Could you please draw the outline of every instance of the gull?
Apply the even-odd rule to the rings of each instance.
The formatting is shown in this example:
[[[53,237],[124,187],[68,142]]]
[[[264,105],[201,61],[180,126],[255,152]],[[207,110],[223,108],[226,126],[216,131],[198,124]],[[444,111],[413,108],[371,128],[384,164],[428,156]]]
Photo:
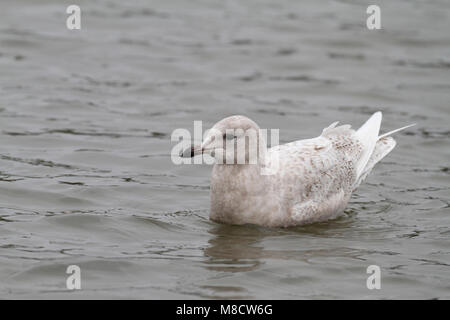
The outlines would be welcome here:
[[[333,219],[343,214],[353,192],[369,174],[377,163],[395,148],[396,142],[390,135],[414,125],[407,126],[379,135],[382,113],[377,111],[357,130],[353,130],[350,125],[340,125],[335,122],[323,130],[320,136],[310,139],[300,140],[268,148],[264,136],[255,122],[245,116],[239,115],[230,116],[216,123],[206,135],[201,145],[194,145],[181,152],[181,157],[193,157],[199,155],[211,155],[215,161],[212,170],[210,192],[211,201],[210,208],[210,219],[220,223],[239,225],[251,224],[269,227],[287,227],[303,225]],[[255,143],[247,143],[250,131],[258,132]],[[239,152],[238,145],[243,146],[240,159],[245,161],[237,161]]]

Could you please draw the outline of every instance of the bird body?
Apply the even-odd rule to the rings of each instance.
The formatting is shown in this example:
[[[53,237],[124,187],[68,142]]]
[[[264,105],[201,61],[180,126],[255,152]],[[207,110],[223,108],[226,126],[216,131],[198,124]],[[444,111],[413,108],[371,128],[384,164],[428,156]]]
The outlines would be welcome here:
[[[265,141],[260,141],[262,150],[256,164],[214,164],[211,179],[211,207],[210,218],[215,221],[231,224],[253,224],[272,227],[286,227],[307,224],[336,218],[343,213],[352,193],[367,176],[376,164],[394,148],[396,141],[388,135],[405,127],[379,137],[379,131],[382,117],[381,112],[377,112],[358,130],[354,130],[348,125],[337,126],[337,122],[324,129],[321,135],[316,138],[296,141],[270,148],[266,147]],[[232,116],[217,123],[213,128],[219,132],[242,127],[260,129],[254,122],[243,116]],[[207,138],[200,150],[213,150],[221,156],[228,151],[217,152],[218,147]],[[261,168],[276,168],[269,174],[261,174]],[[241,137],[235,137],[237,141]]]

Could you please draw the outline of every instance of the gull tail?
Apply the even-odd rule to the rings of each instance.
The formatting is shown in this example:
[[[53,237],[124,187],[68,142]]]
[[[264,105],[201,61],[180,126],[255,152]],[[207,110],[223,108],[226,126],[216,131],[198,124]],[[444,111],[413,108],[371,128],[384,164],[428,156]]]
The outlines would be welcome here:
[[[379,135],[379,131],[382,118],[381,112],[376,112],[361,128],[357,130],[355,134],[363,146],[362,155],[357,163],[356,169],[357,173],[357,178],[353,188],[358,187],[362,181],[366,178],[376,164],[394,149],[396,142],[390,135],[415,125],[413,124],[397,129],[391,131],[385,134]]]

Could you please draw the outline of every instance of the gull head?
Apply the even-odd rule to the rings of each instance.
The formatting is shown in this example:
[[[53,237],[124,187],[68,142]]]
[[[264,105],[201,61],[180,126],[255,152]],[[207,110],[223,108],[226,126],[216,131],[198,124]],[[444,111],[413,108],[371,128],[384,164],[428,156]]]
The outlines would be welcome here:
[[[218,122],[207,132],[201,145],[194,145],[184,150],[180,155],[183,157],[193,157],[202,154],[208,154],[214,158],[217,164],[257,164],[265,151],[266,147],[265,139],[261,134],[259,126],[253,120],[241,115],[234,115],[221,120]]]

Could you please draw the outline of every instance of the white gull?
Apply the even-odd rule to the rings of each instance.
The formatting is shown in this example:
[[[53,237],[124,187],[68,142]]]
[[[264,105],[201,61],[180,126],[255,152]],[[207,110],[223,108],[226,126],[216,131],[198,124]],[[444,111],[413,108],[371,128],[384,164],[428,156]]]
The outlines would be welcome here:
[[[228,117],[216,123],[206,136],[202,144],[186,149],[181,155],[186,158],[201,154],[209,154],[216,158],[211,177],[211,202],[210,219],[218,222],[232,224],[253,224],[271,227],[288,227],[333,219],[342,214],[353,192],[373,169],[374,165],[387,155],[397,144],[390,135],[411,126],[394,130],[383,135],[379,135],[382,116],[381,112],[376,112],[356,132],[348,125],[337,126],[338,121],[324,129],[321,135],[315,138],[297,141],[268,148],[263,135],[257,135],[259,146],[256,163],[250,165],[249,156],[254,146],[248,143],[245,152],[245,164],[238,164],[216,160],[227,159],[226,139],[230,140],[230,132],[253,130],[259,131],[258,125],[247,117],[239,115]],[[275,170],[270,174],[262,174],[262,169],[272,166],[276,162]],[[231,138],[237,143],[246,136],[242,134],[233,134]]]

